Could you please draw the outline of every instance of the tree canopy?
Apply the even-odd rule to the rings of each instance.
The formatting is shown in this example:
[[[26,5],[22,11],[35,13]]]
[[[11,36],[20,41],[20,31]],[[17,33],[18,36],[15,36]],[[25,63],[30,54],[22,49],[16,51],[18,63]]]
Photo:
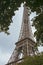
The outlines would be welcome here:
[[[26,58],[25,58],[23,62],[16,64],[19,65],[43,65],[43,55],[36,55],[34,56],[29,56]]]
[[[0,0],[0,32],[4,31],[6,34],[9,29],[9,26],[12,21],[12,17],[15,15],[14,11],[18,10],[18,7],[20,7],[21,3],[27,2],[26,3],[25,5],[29,7],[30,7],[31,11],[32,12],[36,12],[37,16],[34,18],[33,23],[33,27],[34,25],[36,29],[35,34],[36,38],[39,43],[39,41],[43,42],[43,0]]]

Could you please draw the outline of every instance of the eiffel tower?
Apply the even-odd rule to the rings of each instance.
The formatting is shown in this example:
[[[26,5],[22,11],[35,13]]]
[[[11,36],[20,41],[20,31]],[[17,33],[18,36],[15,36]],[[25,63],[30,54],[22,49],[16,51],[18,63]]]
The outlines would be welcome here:
[[[30,23],[29,18],[29,14],[30,14],[28,9],[29,9],[25,4],[24,7],[23,16],[21,29],[19,37],[18,42],[15,43],[16,46],[7,64],[5,65],[15,65],[16,62],[20,60],[26,56],[28,56],[35,53],[34,48],[36,44],[36,42],[35,44],[33,37],[34,39],[32,32]],[[21,56],[20,55],[22,54],[22,58],[20,58]]]

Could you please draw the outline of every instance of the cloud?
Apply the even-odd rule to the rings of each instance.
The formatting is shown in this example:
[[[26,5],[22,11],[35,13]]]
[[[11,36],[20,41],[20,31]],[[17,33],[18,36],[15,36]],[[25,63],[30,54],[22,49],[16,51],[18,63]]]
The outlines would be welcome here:
[[[38,49],[40,52],[43,52],[43,46],[39,46]]]
[[[9,32],[11,33],[8,37],[6,34],[2,33],[0,33],[0,65],[5,65],[8,61],[15,47],[15,43],[17,40],[19,36],[20,28],[22,20],[22,15],[23,11],[21,10],[23,10],[22,6],[21,8],[17,14],[16,14],[14,18],[13,16],[13,24],[12,22],[10,28]],[[31,15],[31,17],[32,17],[32,16]]]
[[[22,11],[22,7],[19,9],[19,12],[15,15],[15,17],[13,17],[13,23],[11,23],[11,25],[9,26],[10,29],[9,29],[9,32],[12,33],[8,36],[6,34],[3,33],[0,33],[0,65],[5,65],[8,61],[15,47],[15,42],[17,42],[17,40],[19,36],[19,30],[20,30],[20,27],[19,27],[21,24],[22,13],[23,11]],[[18,13],[20,14],[18,15]],[[20,13],[19,12],[20,12]],[[19,19],[19,20],[18,20]]]
[[[5,52],[1,50],[0,51],[0,65],[5,65],[10,57],[11,54],[8,52],[7,51]]]

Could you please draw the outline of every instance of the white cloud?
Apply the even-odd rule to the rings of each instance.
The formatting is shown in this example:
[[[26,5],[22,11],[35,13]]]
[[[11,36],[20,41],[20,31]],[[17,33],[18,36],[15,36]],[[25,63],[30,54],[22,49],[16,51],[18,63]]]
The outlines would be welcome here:
[[[19,33],[18,32],[19,32],[19,29],[20,28],[19,25],[21,25],[21,18],[22,18],[22,6],[18,13],[15,15],[15,17],[13,18],[13,23],[12,22],[9,30],[10,33],[12,33],[8,36],[6,34],[3,33],[0,33],[0,65],[5,65],[8,62],[9,58],[10,58],[11,54],[12,53],[15,46],[15,43],[17,41]],[[18,14],[19,13],[19,15]],[[20,13],[19,12],[20,12]],[[17,23],[18,22],[18,23]]]
[[[37,48],[40,50],[38,51],[43,52],[43,46],[41,46]]]
[[[6,52],[0,50],[0,65],[5,65],[10,57],[11,54],[6,51]]]
[[[19,35],[20,27],[22,21],[21,17],[22,19],[22,8],[23,10],[22,6],[21,8],[14,18],[13,17],[13,22],[10,27],[10,30],[8,30],[12,33],[8,36],[2,33],[0,33],[0,65],[5,65],[9,59],[11,54],[12,53],[15,46],[14,46],[16,41],[17,41]],[[33,17],[33,15],[30,16]],[[42,50],[41,47],[40,50]],[[19,13],[19,14],[18,15],[18,13]],[[34,31],[33,30],[33,32],[34,32]]]

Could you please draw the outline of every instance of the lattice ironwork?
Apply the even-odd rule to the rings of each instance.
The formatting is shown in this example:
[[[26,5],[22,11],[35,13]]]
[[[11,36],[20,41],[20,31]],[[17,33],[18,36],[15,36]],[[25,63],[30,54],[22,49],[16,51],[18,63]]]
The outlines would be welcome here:
[[[20,60],[25,57],[25,56],[30,55],[35,53],[34,48],[36,44],[33,40],[33,35],[32,34],[31,27],[29,19],[29,14],[28,16],[29,11],[27,6],[24,5],[24,9],[23,16],[22,24],[20,34],[18,42],[14,43],[16,44],[16,46],[7,64],[5,65],[17,65],[15,64],[19,61],[17,60]],[[23,57],[22,55],[22,58],[19,58],[19,54],[22,53]]]

